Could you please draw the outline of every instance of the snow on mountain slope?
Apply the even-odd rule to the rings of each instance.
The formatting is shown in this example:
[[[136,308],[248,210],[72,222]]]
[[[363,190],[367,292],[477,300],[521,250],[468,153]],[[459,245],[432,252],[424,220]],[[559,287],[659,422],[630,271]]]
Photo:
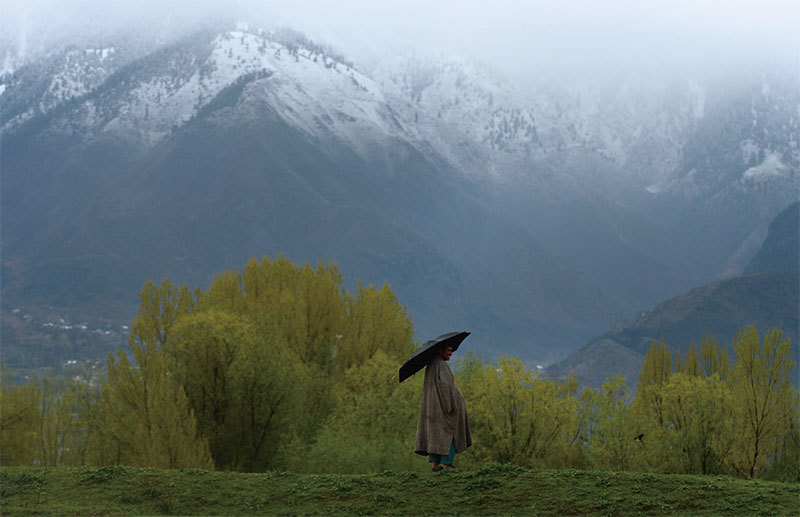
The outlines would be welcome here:
[[[386,139],[398,139],[467,173],[513,184],[547,177],[552,189],[565,182],[587,185],[631,207],[663,206],[712,198],[727,190],[745,191],[757,185],[784,188],[797,187],[800,158],[797,81],[766,76],[714,80],[692,76],[676,79],[640,75],[596,77],[592,82],[542,77],[525,89],[480,65],[458,56],[380,56],[366,74],[331,50],[290,31],[267,31],[240,26],[232,30],[200,32],[141,56],[116,46],[73,47],[2,77],[3,132],[44,114],[53,118],[49,130],[87,140],[108,134],[147,148],[163,140],[174,129],[188,122],[221,95],[259,97],[291,124],[314,138],[339,140],[363,156],[375,152]]]
[[[458,56],[425,57],[399,55],[378,61],[372,74],[385,90],[404,100],[408,108],[406,118],[424,125],[437,124],[442,130],[426,136],[438,151],[465,170],[475,170],[499,179],[530,177],[531,171],[542,166],[552,169],[553,160],[562,164],[555,169],[569,168],[562,158],[566,155],[593,156],[607,165],[567,171],[567,175],[588,183],[619,182],[635,183],[643,197],[648,186],[651,193],[658,191],[681,161],[683,147],[705,112],[707,92],[705,84],[695,79],[667,82],[660,78],[644,76],[600,77],[591,82],[577,79],[542,77],[525,86],[511,82],[485,67]]]
[[[8,71],[0,76],[0,82],[3,86],[0,95],[3,105],[2,129],[7,130],[34,117],[48,112],[62,104],[87,94],[100,85],[122,64],[115,46],[103,47],[71,48],[51,54],[39,61],[35,61],[15,71]]]
[[[63,69],[46,74],[48,87],[36,97],[25,84],[13,78],[6,83],[8,94],[27,87],[28,108],[3,124],[6,131],[38,114],[47,113],[66,101],[78,99],[79,105],[60,115],[54,125],[64,133],[80,135],[85,139],[105,134],[122,135],[149,148],[168,135],[173,128],[186,123],[226,88],[262,80],[261,93],[291,124],[314,136],[321,131],[347,140],[355,147],[378,135],[409,135],[409,129],[402,126],[389,107],[376,83],[356,70],[349,64],[301,37],[257,31],[240,28],[216,35],[210,41],[205,34],[179,45],[164,49],[117,70],[102,67],[102,60],[113,54],[113,49],[72,51],[97,57],[98,65],[71,66],[72,54],[67,55]],[[94,88],[97,94],[80,99]]]
[[[352,123],[356,121],[388,133],[396,129],[389,123],[381,94],[373,82],[346,64],[337,61],[319,50],[301,45],[288,46],[270,39],[264,34],[237,30],[217,36],[211,44],[211,52],[205,60],[194,64],[194,73],[180,85],[170,85],[168,77],[156,76],[132,89],[130,103],[120,110],[128,116],[119,122],[131,128],[145,128],[147,143],[151,145],[165,136],[173,125],[185,123],[225,88],[242,78],[264,80],[262,91],[288,120],[304,131],[314,135],[322,125],[339,134],[347,135],[353,131]],[[356,134],[350,140],[359,141]]]
[[[227,88],[257,83],[258,95],[276,109],[285,119],[308,134],[345,141],[360,153],[369,153],[375,138],[399,138],[439,155],[464,172],[483,175],[512,182],[545,164],[581,182],[602,185],[626,182],[645,203],[652,195],[690,195],[700,189],[697,167],[688,167],[691,140],[726,122],[718,119],[733,108],[719,86],[694,77],[670,81],[651,76],[599,77],[593,82],[541,78],[525,89],[482,66],[458,56],[423,57],[403,55],[384,56],[365,74],[334,52],[290,31],[267,31],[242,26],[222,32],[202,32],[135,59],[113,46],[69,49],[35,66],[28,66],[2,77],[3,131],[69,102],[77,103],[54,124],[60,131],[86,139],[105,134],[118,135],[149,148],[196,115]],[[785,90],[765,80],[753,94],[749,111],[753,128],[735,143],[756,160],[744,170],[757,166],[770,152],[779,153],[791,176],[797,165],[797,144],[792,141],[797,114],[775,121],[775,112],[794,113],[783,99]],[[577,154],[579,163],[591,163],[583,158],[596,156],[596,165],[568,170],[568,154]]]
[[[543,154],[547,148],[540,139],[541,124],[535,109],[519,92],[497,75],[471,61],[458,56],[441,56],[437,58],[398,55],[380,62],[373,72],[374,76],[384,90],[392,93],[405,108],[403,117],[416,123],[425,139],[443,155],[465,172],[484,174],[500,178],[510,173],[509,160],[516,161],[521,157],[527,159],[533,154]],[[426,132],[425,128],[436,128]]]
[[[723,92],[718,84],[715,97],[706,100],[702,115],[681,148],[681,159],[664,179],[658,191],[692,201],[713,198],[729,188],[742,192],[763,189],[769,182],[775,187],[788,193],[792,191],[796,194],[800,179],[800,86],[795,78],[765,77],[761,80],[742,81],[730,86]]]
[[[736,178],[727,178],[723,183],[736,182],[745,170],[766,159],[764,153],[779,152],[790,176],[797,165],[797,83],[776,77],[762,79],[747,73],[718,77],[698,74],[669,78],[651,74],[606,75],[591,79],[541,77],[525,88],[463,58],[448,56],[435,58],[398,55],[378,62],[373,75],[385,90],[393,92],[409,106],[407,118],[429,125],[431,120],[445,130],[427,137],[439,151],[466,170],[475,170],[499,179],[530,177],[531,170],[553,168],[578,181],[597,186],[611,185],[609,193],[626,185],[619,201],[635,194],[634,204],[646,204],[656,196],[692,198],[696,190],[721,189],[717,174],[686,165],[705,152],[730,154],[735,146],[759,155],[757,163],[725,165],[736,170]],[[566,157],[574,154],[584,166],[572,167]]]

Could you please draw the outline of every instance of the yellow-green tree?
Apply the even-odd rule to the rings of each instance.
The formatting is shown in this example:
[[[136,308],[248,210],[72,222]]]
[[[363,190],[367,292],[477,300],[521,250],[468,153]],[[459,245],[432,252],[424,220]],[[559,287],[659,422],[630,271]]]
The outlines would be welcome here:
[[[335,344],[342,331],[345,311],[341,288],[342,276],[336,265],[319,263],[315,269],[307,264],[299,268],[282,255],[273,260],[265,257],[260,261],[252,258],[246,266],[239,282],[248,317],[260,328],[268,328],[283,335],[289,346],[305,364],[314,364],[328,373],[332,370]],[[220,283],[224,283],[227,292],[233,293],[238,273],[229,272],[213,284],[208,293],[211,298],[216,299]],[[236,299],[235,295],[229,294],[225,298]],[[226,280],[224,276],[234,276]],[[231,310],[226,306],[222,306],[226,310]]]
[[[209,442],[212,456],[217,467],[251,471],[269,467],[278,445],[285,434],[297,429],[295,423],[303,415],[297,406],[305,389],[305,371],[300,360],[277,334],[259,331],[248,318],[213,309],[193,313],[182,318],[175,324],[169,351],[176,379],[185,391],[198,423],[198,430]]]
[[[40,400],[39,405],[39,422],[38,437],[40,442],[42,463],[46,465],[68,465],[75,464],[81,448],[81,437],[77,435],[80,425],[78,411],[78,386],[74,383],[61,378],[46,378],[39,381]]]
[[[196,419],[199,433],[207,439],[216,467],[223,469],[229,466],[231,461],[232,445],[226,438],[226,429],[231,410],[235,403],[233,389],[234,380],[232,367],[242,343],[251,338],[252,331],[247,321],[220,311],[205,311],[186,315],[174,324],[171,341],[166,349],[171,360],[170,365],[176,382],[183,387]]]
[[[363,364],[375,356],[378,351],[382,351],[395,360],[402,363],[414,350],[412,323],[406,312],[405,307],[401,306],[388,284],[384,284],[380,290],[372,285],[365,287],[359,282],[354,295],[347,295],[346,300],[346,310],[345,323],[341,334],[337,336],[335,359],[337,370],[343,372],[355,366]]]
[[[74,465],[83,463],[86,446],[86,435],[90,430],[81,405],[81,397],[86,388],[82,382],[71,381],[60,376],[33,378],[22,385],[14,386],[4,382],[0,392],[2,423],[0,427],[0,464],[39,465],[53,466],[58,465]]]
[[[643,432],[647,434],[646,429],[631,418],[629,404],[630,394],[623,376],[609,377],[602,385],[602,390],[592,392],[590,405],[594,408],[590,418],[594,423],[590,436],[588,451],[591,464],[594,468],[606,470],[628,470],[633,466],[637,456],[641,454],[640,448],[643,444],[634,442],[633,438]]]
[[[151,282],[146,283],[140,296],[140,310],[132,325],[129,345],[136,364],[132,364],[123,350],[108,358],[108,380],[104,388],[101,410],[108,424],[96,440],[105,446],[97,461],[104,463],[120,463],[145,466],[213,468],[213,463],[209,453],[207,441],[197,433],[196,420],[184,391],[175,377],[172,360],[166,351],[175,323],[179,317],[188,313],[194,303],[194,296],[185,288],[178,288],[165,280],[158,288]]]
[[[600,419],[598,399],[601,395],[599,391],[586,384],[581,388],[580,392],[575,394],[577,405],[575,424],[569,436],[569,446],[563,467],[570,468],[588,468],[591,464],[591,455],[589,449]],[[567,381],[573,385],[577,385],[577,379],[573,376]]]
[[[762,341],[754,324],[739,331],[733,343],[735,362],[730,381],[734,399],[736,432],[730,462],[732,467],[743,476],[754,478],[767,464],[778,440],[787,433],[786,412],[797,412],[797,406],[793,406],[789,375],[794,366],[791,356],[790,338],[777,327],[767,332]]]
[[[710,334],[706,334],[701,341],[700,350],[700,374],[706,376],[717,374],[724,380],[728,380],[730,369],[730,359],[727,350],[718,343]]]
[[[0,415],[2,419],[0,427],[0,465],[31,465],[36,461],[41,459],[40,440],[38,436],[41,418],[40,410],[41,390],[35,380],[31,380],[22,385],[16,386],[11,385],[4,374],[3,382],[0,386]]]
[[[789,406],[781,410],[785,422],[783,435],[776,440],[775,449],[771,456],[772,460],[765,473],[764,477],[769,479],[788,482],[800,482],[800,392],[793,388],[791,399],[786,400]]]
[[[286,344],[282,337],[273,333],[260,333],[242,341],[231,369],[233,380],[232,390],[234,403],[229,420],[233,442],[232,466],[238,470],[259,471],[274,467],[281,447],[291,437],[304,434],[299,427],[305,424],[303,402],[309,398],[306,392],[308,388],[307,380],[315,374],[311,366],[303,365]]]
[[[716,374],[709,377],[702,377],[688,373],[676,372],[659,388],[663,406],[664,423],[662,427],[653,430],[656,446],[659,453],[655,460],[672,473],[718,474],[724,472],[723,460],[730,454],[732,430],[729,415],[733,410],[731,393],[727,384]]]
[[[538,372],[534,372],[517,359],[501,357],[496,365],[473,358],[464,361],[460,366],[457,381],[465,393],[475,445],[470,453],[478,462],[487,461],[508,462],[532,466],[558,466],[567,456],[578,413],[578,402],[574,394],[576,386],[543,379]]]
[[[657,342],[653,342],[645,356],[642,367],[640,371],[636,397],[636,403],[639,410],[649,419],[653,417],[660,427],[664,425],[663,405],[661,387],[668,380],[672,373],[672,361],[669,349],[663,338]]]
[[[397,361],[379,349],[370,359],[345,371],[336,391],[337,405],[311,447],[295,444],[296,451],[292,456],[300,461],[299,468],[309,472],[359,473],[378,472],[389,469],[405,471],[427,469],[427,463],[413,453],[413,449],[422,388],[422,376],[415,376],[399,384],[395,376],[398,366]]]
[[[314,269],[309,264],[297,266],[284,256],[278,256],[273,260],[266,256],[259,260],[252,258],[242,271],[230,270],[216,277],[208,292],[202,294],[199,306],[200,310],[217,309],[245,318],[253,324],[257,332],[277,336],[288,346],[300,365],[312,372],[303,382],[303,400],[298,402],[305,410],[297,416],[298,420],[293,432],[302,434],[304,440],[311,440],[334,405],[332,375],[336,348],[342,336],[345,317],[345,297],[341,287],[342,277],[336,264],[319,262]]]

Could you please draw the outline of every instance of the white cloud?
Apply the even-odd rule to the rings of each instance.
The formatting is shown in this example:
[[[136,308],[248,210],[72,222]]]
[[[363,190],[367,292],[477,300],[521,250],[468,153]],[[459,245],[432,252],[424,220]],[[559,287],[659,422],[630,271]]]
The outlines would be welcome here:
[[[795,0],[658,0],[645,2],[630,0],[494,0],[490,3],[483,0],[341,0],[337,1],[301,0],[228,0],[224,1],[154,0],[0,0],[0,32],[14,35],[20,41],[72,32],[142,26],[187,27],[206,19],[226,16],[255,17],[257,22],[293,26],[315,39],[371,41],[390,41],[431,46],[464,52],[508,66],[626,67],[646,63],[657,66],[693,61],[703,66],[712,60],[731,64],[742,60],[785,59],[796,65],[800,60],[800,3]]]

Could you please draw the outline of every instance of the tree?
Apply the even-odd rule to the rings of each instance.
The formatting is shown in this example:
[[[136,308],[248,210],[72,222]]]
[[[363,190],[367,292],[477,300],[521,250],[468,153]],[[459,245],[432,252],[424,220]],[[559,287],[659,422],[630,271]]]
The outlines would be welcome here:
[[[764,477],[768,479],[796,483],[800,482],[800,391],[793,389],[791,400],[787,400],[789,407],[783,408],[781,412],[785,421],[785,432],[775,442],[775,450],[772,456],[772,463],[768,466]]]
[[[337,371],[341,373],[352,367],[360,365],[371,359],[378,351],[382,351],[395,360],[403,362],[414,350],[412,323],[406,312],[406,308],[401,306],[387,283],[379,290],[373,285],[365,287],[359,282],[354,296],[347,295],[345,324],[342,334],[338,336],[335,358]]]
[[[167,353],[173,328],[178,318],[188,313],[194,304],[194,298],[185,287],[180,289],[165,280],[159,288],[147,281],[140,296],[140,308],[131,328],[129,343],[136,365],[131,364],[126,353],[122,351],[108,357],[108,380],[104,390],[101,406],[108,425],[99,441],[108,445],[99,461],[145,466],[213,468],[207,442],[197,433],[196,420],[184,391],[175,378],[172,369],[173,363]]]
[[[282,337],[276,334],[257,330],[248,318],[213,309],[187,315],[177,322],[173,330],[169,353],[173,361],[176,379],[184,389],[197,420],[199,433],[208,439],[212,456],[218,468],[232,468],[251,471],[269,467],[283,435],[296,430],[296,421],[300,419],[301,410],[297,406],[304,389],[301,382],[302,365],[298,357],[289,351]]]
[[[360,473],[379,472],[387,469],[398,470],[419,470],[427,467],[413,452],[413,448],[422,389],[422,376],[416,376],[399,384],[394,376],[398,362],[379,349],[370,359],[345,371],[337,388],[338,404],[320,431],[313,446],[309,448],[301,448],[294,457],[301,458],[301,469],[311,472]]]
[[[688,375],[695,376],[701,375],[700,358],[700,354],[696,345],[692,343],[685,358],[680,358],[680,367],[679,371]]]
[[[728,380],[730,369],[730,359],[727,350],[719,345],[719,344],[710,334],[706,334],[701,341],[700,350],[700,374],[706,376],[710,376],[716,373],[724,380]]]
[[[611,470],[627,470],[631,467],[639,445],[633,441],[633,437],[642,432],[648,433],[643,427],[631,421],[628,400],[631,397],[623,376],[609,377],[602,385],[602,390],[595,392],[591,398],[594,409],[592,417],[595,423],[590,435],[589,448],[588,452],[591,464],[594,468]]]
[[[716,374],[709,377],[700,377],[689,373],[675,372],[661,388],[664,412],[664,425],[658,438],[665,446],[657,461],[663,465],[670,465],[670,472],[680,473],[713,474],[723,473],[723,459],[730,454],[731,436],[733,431],[729,415],[733,410],[730,390],[726,383]]]
[[[38,434],[41,450],[41,459],[43,464],[48,466],[74,464],[75,454],[80,448],[79,439],[76,435],[78,430],[77,407],[78,400],[76,387],[74,383],[66,381],[62,378],[44,378],[39,381],[39,425]]]
[[[794,366],[791,356],[790,339],[778,328],[771,329],[761,342],[756,326],[751,325],[739,331],[733,345],[735,365],[731,374],[731,381],[737,427],[741,430],[736,435],[730,460],[733,467],[741,474],[754,479],[768,462],[768,454],[776,449],[776,443],[787,431],[786,411],[798,410],[792,403],[792,392],[789,380],[789,374]]]
[[[664,426],[663,403],[660,388],[669,378],[672,372],[670,352],[666,343],[662,338],[656,344],[654,340],[645,356],[639,378],[635,403],[648,419],[653,415],[659,426]]]
[[[83,384],[58,376],[33,378],[21,386],[12,386],[4,382],[0,392],[0,403],[2,414],[0,464],[6,465],[13,464],[26,465],[39,464],[47,466],[82,464],[86,445],[87,425],[80,407]]]
[[[234,442],[232,464],[236,469],[253,472],[274,467],[278,452],[287,439],[308,432],[297,428],[305,423],[303,401],[307,399],[305,381],[314,375],[311,368],[302,364],[297,357],[288,347],[282,337],[274,333],[263,333],[242,341],[232,367],[234,405],[229,419]]]
[[[318,263],[316,270],[309,265],[297,267],[282,255],[271,262],[266,256],[260,262],[252,258],[246,266],[240,282],[248,317],[260,328],[268,328],[283,335],[289,346],[305,364],[316,364],[328,374],[333,368],[333,353],[337,338],[341,334],[344,317],[344,301],[341,294],[341,273],[335,265]],[[209,291],[210,295],[214,296],[218,286],[216,281]]]
[[[39,409],[41,391],[35,380],[31,380],[20,386],[11,386],[5,374],[0,389],[0,415],[2,415],[2,425],[0,425],[0,465],[31,465],[40,458],[40,444],[37,434],[40,424],[41,416]]]
[[[246,321],[226,313],[217,311],[205,311],[187,315],[175,323],[170,344],[166,348],[175,380],[184,390],[196,418],[199,433],[207,439],[216,466],[223,469],[231,465],[231,445],[226,439],[227,418],[234,404],[232,366],[238,354],[238,350],[244,340],[251,339],[252,330]]]
[[[319,263],[314,269],[308,264],[298,267],[282,255],[272,260],[264,256],[260,261],[254,258],[249,261],[242,272],[230,270],[216,277],[208,292],[200,296],[198,311],[218,310],[240,317],[252,323],[254,332],[265,335],[273,335],[282,341],[298,360],[298,366],[311,373],[304,379],[302,392],[304,409],[293,432],[302,434],[304,440],[311,440],[336,404],[334,384],[349,368],[368,362],[380,349],[399,361],[405,359],[413,349],[411,321],[387,284],[379,290],[373,286],[364,287],[360,283],[353,297],[341,288],[342,276],[336,265]]]
[[[575,424],[570,434],[568,456],[563,466],[569,468],[585,468],[589,466],[591,461],[589,448],[600,419],[597,400],[599,396],[599,392],[587,384],[580,390],[580,394],[576,394],[577,408]],[[572,377],[568,381],[577,387],[577,379]]]
[[[540,375],[525,367],[520,360],[501,357],[496,365],[489,363],[484,366],[479,359],[469,358],[463,362],[459,371],[458,382],[464,391],[467,400],[475,445],[471,455],[476,456],[478,461],[510,462],[530,466],[555,466],[565,457],[572,431],[576,424],[578,403],[573,393],[576,387],[544,379]]]

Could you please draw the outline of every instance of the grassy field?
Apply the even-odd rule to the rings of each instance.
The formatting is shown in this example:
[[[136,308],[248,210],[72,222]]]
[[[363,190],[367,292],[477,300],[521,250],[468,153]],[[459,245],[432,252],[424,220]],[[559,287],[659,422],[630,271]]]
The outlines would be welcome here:
[[[54,514],[59,515],[114,515],[143,514],[218,515],[293,514],[515,515],[800,515],[800,484],[748,481],[733,478],[564,470],[530,470],[508,465],[491,465],[476,471],[425,473],[386,472],[372,475],[303,475],[280,472],[254,474],[122,467],[87,467],[59,468],[7,467],[0,469],[0,504],[4,515]]]

